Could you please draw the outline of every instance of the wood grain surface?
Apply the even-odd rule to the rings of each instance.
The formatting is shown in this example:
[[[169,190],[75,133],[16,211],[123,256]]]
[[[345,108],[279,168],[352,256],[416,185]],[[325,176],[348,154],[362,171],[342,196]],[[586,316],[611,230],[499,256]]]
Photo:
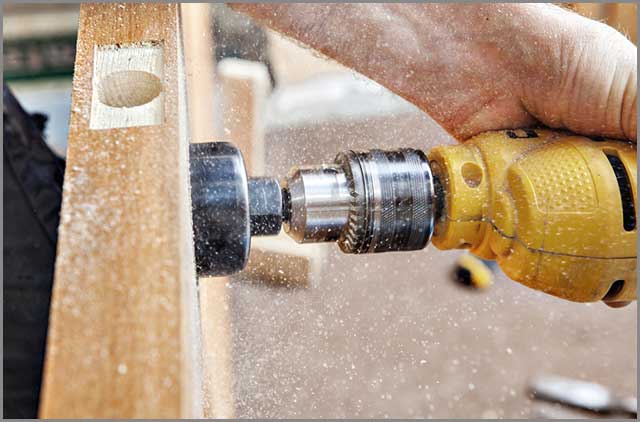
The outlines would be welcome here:
[[[235,414],[235,406],[233,392],[232,355],[228,292],[228,277],[207,277],[199,279],[199,298],[202,334],[203,378],[203,415],[208,418],[233,418]],[[190,141],[194,143],[215,141],[214,107],[215,101],[215,69],[214,48],[211,21],[212,10],[209,4],[199,3],[182,3],[181,7],[184,38],[184,54],[186,71],[186,80],[189,116]]]
[[[189,197],[187,122],[178,7],[174,4],[83,4],[81,8],[63,201],[40,415],[46,418],[161,418],[201,416],[200,337]],[[98,130],[89,129],[93,82],[94,54],[96,46],[144,43],[159,43],[163,50],[162,84],[164,120],[156,125]]]

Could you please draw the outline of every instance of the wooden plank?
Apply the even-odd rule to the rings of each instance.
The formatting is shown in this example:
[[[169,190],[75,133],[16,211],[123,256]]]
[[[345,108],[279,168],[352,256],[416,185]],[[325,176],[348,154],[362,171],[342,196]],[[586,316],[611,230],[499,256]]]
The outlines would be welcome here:
[[[306,48],[299,44],[268,28],[266,32],[269,43],[268,44],[269,54],[276,80],[280,86],[284,86],[294,83],[300,82],[319,75],[331,73],[353,73],[353,70],[349,69],[338,62],[333,61],[319,55],[312,49]]]
[[[264,113],[266,105],[266,99],[269,92],[269,81],[268,70],[263,63],[233,58],[225,58],[218,65],[218,71],[222,94],[221,100],[224,126],[224,131],[219,135],[223,138],[232,141],[242,153],[247,171],[250,176],[264,176],[265,165],[264,134]]]
[[[188,149],[178,6],[174,4],[83,4],[81,8],[64,191],[40,416],[46,418],[162,418],[201,416],[200,346],[188,179]],[[96,93],[94,62],[97,46],[135,46],[149,43],[158,44],[162,50],[162,65],[159,71],[163,95],[163,120],[158,124],[90,130],[91,103]]]
[[[572,3],[572,9],[578,13],[582,15],[590,18],[596,20],[602,20],[604,17],[604,5],[599,3]]]
[[[634,44],[637,43],[637,3],[570,3],[570,8],[578,13],[590,18],[601,21],[615,28],[627,36]]]
[[[637,43],[637,17],[638,19],[637,9],[638,5],[635,3],[610,3],[603,5],[605,13],[606,22],[623,33],[635,44]]]
[[[227,288],[228,278],[200,278],[199,283],[200,312],[202,329],[203,383],[203,409],[205,417],[231,419],[235,417],[235,408],[233,395],[232,346],[229,299]],[[210,5],[201,3],[183,3],[181,7],[184,32],[186,73],[189,110],[189,124],[192,142],[205,142],[212,141],[215,134],[214,116],[212,111],[215,104],[215,68]]]
[[[249,259],[246,267],[238,277],[244,281],[249,281],[272,287],[303,288],[309,287],[312,280],[323,272],[323,265],[333,244],[310,244],[300,245],[283,231],[277,236],[253,237]]]
[[[214,116],[212,110],[215,104],[215,64],[212,28],[212,15],[210,5],[205,3],[183,3],[181,6],[182,24],[184,39],[184,55],[186,71],[187,95],[189,111],[190,142],[204,142],[211,141],[215,134]]]
[[[203,352],[204,416],[208,418],[221,419],[235,419],[235,404],[233,390],[232,342],[230,308],[230,299],[227,287],[228,278],[220,277],[214,278],[200,278],[200,309],[202,321]]]

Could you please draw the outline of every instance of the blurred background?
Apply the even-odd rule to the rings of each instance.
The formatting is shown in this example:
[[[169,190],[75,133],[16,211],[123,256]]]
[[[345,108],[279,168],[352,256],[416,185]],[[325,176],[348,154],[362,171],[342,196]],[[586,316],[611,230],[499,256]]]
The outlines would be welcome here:
[[[455,284],[451,275],[461,252],[441,252],[431,248],[411,254],[354,257],[341,254],[331,245],[322,250],[321,269],[304,289],[264,286],[242,273],[228,283],[233,344],[235,412],[237,417],[398,417],[554,417],[603,416],[531,397],[530,380],[544,373],[603,384],[619,397],[637,397],[637,303],[616,311],[601,304],[577,304],[564,302],[513,283],[497,272],[492,287],[478,292]],[[222,5],[210,5],[211,44],[217,64],[230,57],[261,63],[268,77],[269,91],[261,111],[264,130],[266,174],[283,175],[294,165],[324,162],[343,149],[410,147],[427,148],[454,141],[426,115],[377,84],[262,27]],[[71,4],[3,5],[3,77],[27,111],[39,114],[48,144],[59,156],[65,156],[79,6]],[[636,43],[637,4],[568,3],[561,5],[614,26]],[[225,123],[218,120],[219,136],[224,137]]]
[[[46,114],[49,118],[46,130],[47,140],[56,153],[63,156],[65,152],[67,130],[79,8],[78,4],[3,4],[3,58],[4,78],[27,110]],[[268,66],[272,83],[277,79],[280,88],[328,73],[350,75],[350,71],[305,50],[276,34],[253,25],[249,20],[221,5],[210,5],[218,13],[212,13],[212,22],[219,42],[215,44],[217,60],[228,56],[265,62]],[[637,3],[564,3],[560,5],[598,20],[603,21],[625,33],[635,44],[637,37]],[[353,81],[352,85],[362,85],[363,81]]]

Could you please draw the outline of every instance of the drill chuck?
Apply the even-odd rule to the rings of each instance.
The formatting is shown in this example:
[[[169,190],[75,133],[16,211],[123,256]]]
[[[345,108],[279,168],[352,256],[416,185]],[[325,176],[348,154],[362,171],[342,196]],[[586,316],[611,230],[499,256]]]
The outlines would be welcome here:
[[[343,252],[359,254],[392,251],[405,251],[423,249],[427,244],[433,231],[434,221],[434,185],[427,158],[421,150],[401,149],[392,151],[371,150],[364,152],[349,151],[338,155],[333,165],[325,165],[294,168],[284,182],[285,213],[284,230],[300,243],[312,242],[337,241]]]

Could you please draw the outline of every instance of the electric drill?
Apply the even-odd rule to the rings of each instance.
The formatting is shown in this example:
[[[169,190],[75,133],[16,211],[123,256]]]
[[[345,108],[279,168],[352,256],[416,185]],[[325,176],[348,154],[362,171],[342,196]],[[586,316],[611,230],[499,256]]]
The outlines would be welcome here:
[[[274,235],[283,229],[299,243],[336,241],[343,252],[356,254],[423,249],[430,241],[440,249],[467,249],[484,259],[495,259],[508,277],[530,287],[571,301],[588,302],[603,300],[609,303],[636,300],[636,144],[537,128],[483,133],[460,145],[435,147],[428,154],[414,149],[350,151],[339,154],[333,163],[294,168],[281,184],[274,178],[247,178],[241,155],[233,145],[222,142],[191,145],[192,198],[197,269],[200,275],[226,275],[241,270],[247,262],[251,235]]]

